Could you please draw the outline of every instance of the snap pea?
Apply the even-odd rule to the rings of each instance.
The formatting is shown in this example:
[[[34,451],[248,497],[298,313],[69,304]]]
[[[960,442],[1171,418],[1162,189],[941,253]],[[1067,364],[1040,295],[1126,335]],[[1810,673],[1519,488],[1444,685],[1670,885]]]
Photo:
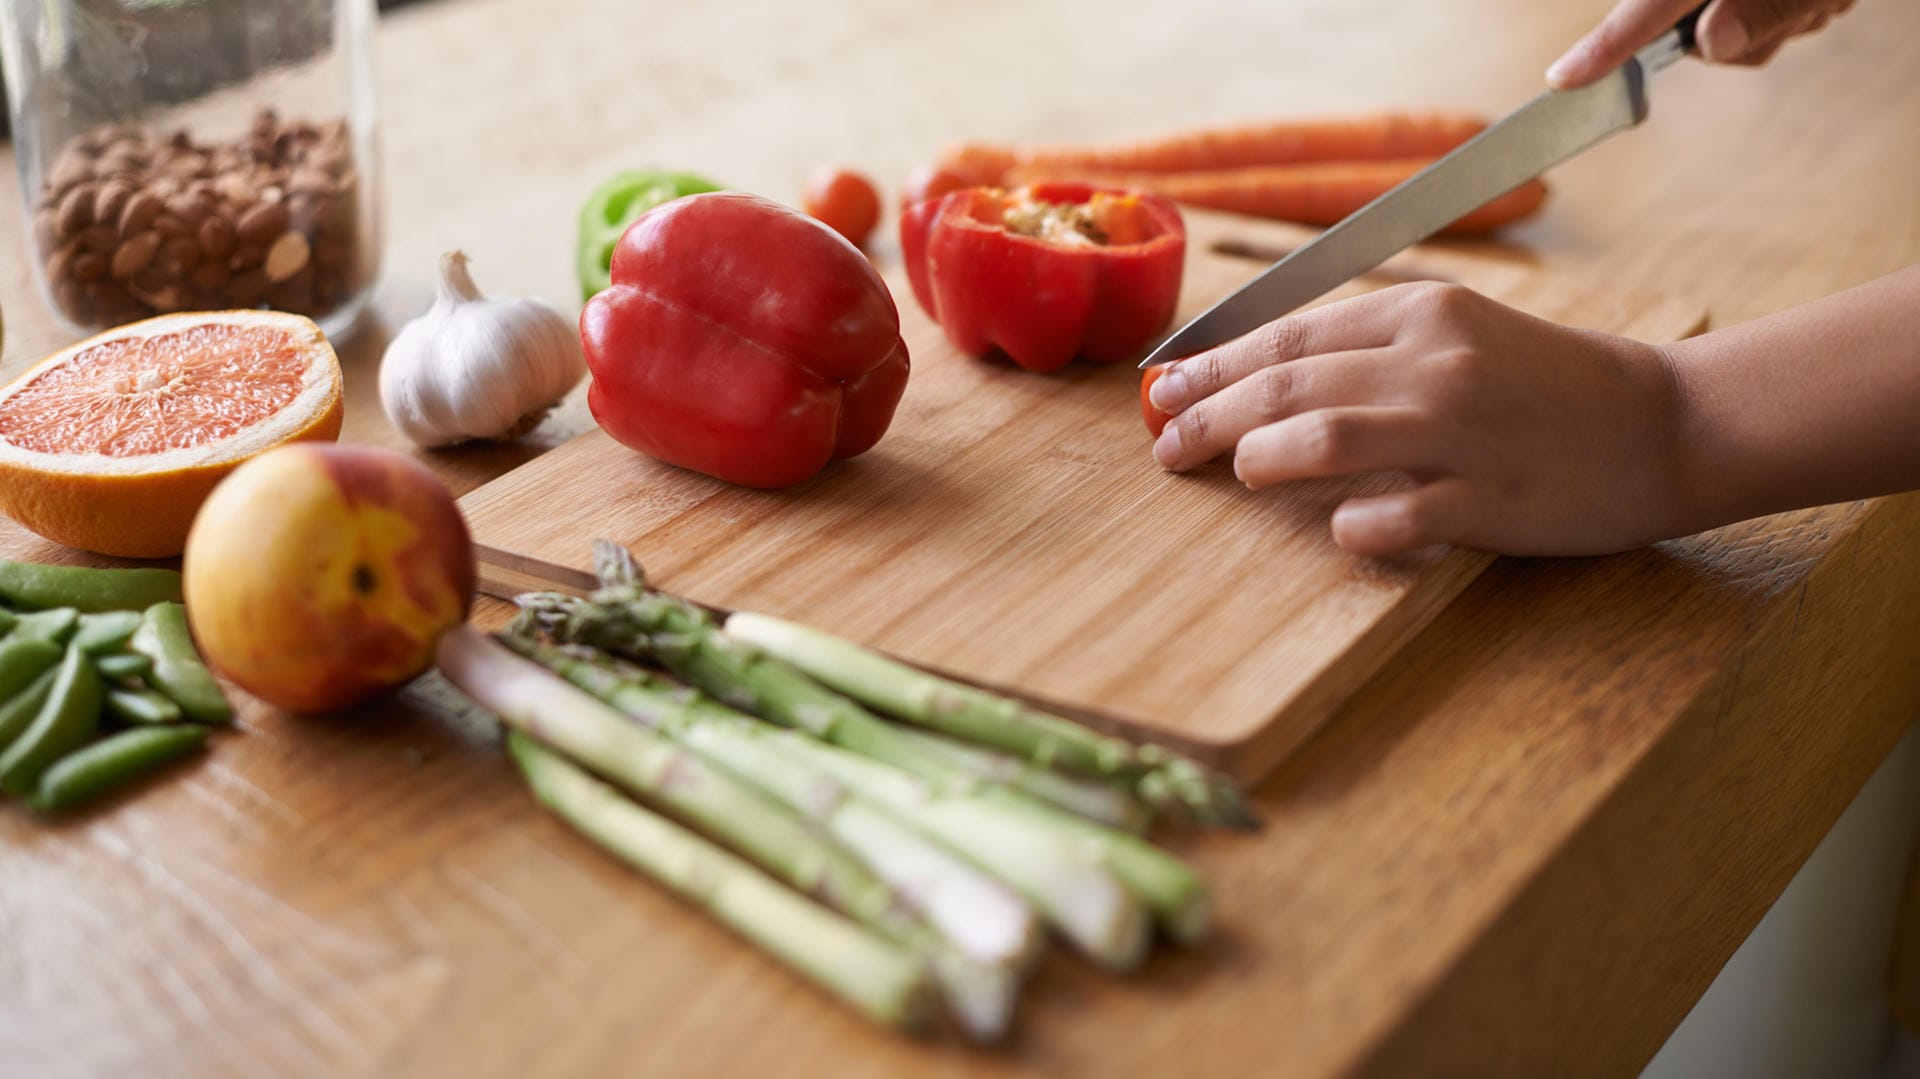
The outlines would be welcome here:
[[[0,638],[5,638],[13,628],[17,620],[17,616],[10,610],[0,606]]]
[[[27,688],[0,705],[0,751],[4,750],[25,730],[41,709],[50,693],[57,674],[57,669],[48,669],[40,674]]]
[[[87,742],[97,733],[102,700],[102,685],[90,658],[77,648],[68,647],[47,699],[27,729],[0,755],[0,791],[21,796],[34,789],[43,772],[56,760]]]
[[[107,688],[105,700],[106,713],[124,723],[143,725],[171,724],[181,722],[183,714],[179,704],[157,691],[145,687],[137,688]]]
[[[143,617],[138,611],[108,611],[79,615],[77,630],[72,639],[73,644],[92,656],[121,649],[138,629]]]
[[[19,616],[14,631],[8,636],[9,641],[27,638],[36,638],[51,642],[57,645],[62,644],[75,632],[78,621],[78,611],[71,606],[38,611]]]
[[[232,710],[211,673],[201,661],[191,638],[183,605],[164,601],[147,608],[140,627],[129,642],[129,649],[152,660],[152,670],[146,675],[150,684],[180,705],[187,717],[201,723],[226,723],[232,720]]]
[[[32,683],[41,673],[54,666],[60,660],[61,650],[58,644],[35,638],[11,637],[0,643],[0,701],[8,700]]]
[[[41,564],[0,559],[0,600],[12,606],[38,609],[68,607],[90,612],[113,610],[143,610],[157,602],[182,600],[181,577],[176,570],[154,568],[112,569]]]
[[[116,681],[145,675],[151,671],[153,662],[147,657],[133,652],[110,652],[95,657],[95,666],[103,678]]]
[[[30,804],[40,812],[71,809],[112,791],[198,750],[204,743],[207,731],[203,727],[182,724],[125,730],[69,754],[52,764],[40,777]]]

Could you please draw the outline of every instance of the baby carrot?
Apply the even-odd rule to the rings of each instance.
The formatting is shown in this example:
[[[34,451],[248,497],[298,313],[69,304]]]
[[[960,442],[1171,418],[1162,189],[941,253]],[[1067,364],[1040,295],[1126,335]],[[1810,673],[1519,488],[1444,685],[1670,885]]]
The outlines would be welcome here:
[[[1028,167],[1011,170],[1007,182],[1021,185],[1046,180],[1079,180],[1103,185],[1148,190],[1189,205],[1324,226],[1331,226],[1430,164],[1430,159],[1417,159],[1278,165],[1174,173],[1118,172]],[[1546,186],[1537,178],[1465,215],[1446,230],[1455,233],[1485,232],[1535,214],[1545,200]]]
[[[1288,163],[1383,160],[1439,157],[1481,132],[1487,124],[1477,116],[1441,111],[1394,111],[1312,119],[1292,118],[1192,130],[1128,142],[1101,145],[1005,146],[976,143],[950,147],[942,161],[975,175],[990,171],[995,163],[1032,168],[1174,173]]]

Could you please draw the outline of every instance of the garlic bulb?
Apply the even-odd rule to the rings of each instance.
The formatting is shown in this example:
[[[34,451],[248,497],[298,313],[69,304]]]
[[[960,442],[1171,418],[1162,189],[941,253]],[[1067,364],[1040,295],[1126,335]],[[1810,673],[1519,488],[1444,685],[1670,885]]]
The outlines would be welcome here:
[[[467,256],[456,250],[441,257],[438,299],[426,313],[408,323],[388,346],[382,362],[379,387],[383,408],[395,428],[420,447],[439,447],[475,439],[512,439],[534,428],[583,376],[585,365],[575,326],[555,309],[531,299],[487,299],[481,295],[467,271]]]

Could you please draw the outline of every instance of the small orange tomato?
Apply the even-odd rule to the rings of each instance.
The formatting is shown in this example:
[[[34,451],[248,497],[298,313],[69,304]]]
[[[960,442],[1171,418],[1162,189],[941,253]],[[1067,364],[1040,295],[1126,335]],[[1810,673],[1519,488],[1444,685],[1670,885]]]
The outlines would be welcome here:
[[[860,173],[845,168],[829,167],[816,173],[806,190],[802,208],[806,213],[828,225],[858,247],[862,246],[878,222],[880,214],[879,196],[872,182]]]
[[[1151,435],[1157,439],[1173,416],[1160,410],[1152,404],[1149,398],[1150,388],[1166,369],[1165,365],[1148,368],[1143,375],[1140,390],[1140,407],[1145,424]]]

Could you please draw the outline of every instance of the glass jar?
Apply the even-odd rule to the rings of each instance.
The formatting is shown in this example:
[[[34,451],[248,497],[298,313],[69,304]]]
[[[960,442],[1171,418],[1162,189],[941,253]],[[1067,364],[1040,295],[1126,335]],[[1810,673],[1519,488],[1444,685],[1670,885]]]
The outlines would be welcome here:
[[[51,307],[76,329],[96,330],[163,312],[269,307],[313,316],[330,335],[348,328],[364,306],[377,274],[379,255],[371,46],[374,0],[7,0],[0,18],[0,48],[36,276]]]

